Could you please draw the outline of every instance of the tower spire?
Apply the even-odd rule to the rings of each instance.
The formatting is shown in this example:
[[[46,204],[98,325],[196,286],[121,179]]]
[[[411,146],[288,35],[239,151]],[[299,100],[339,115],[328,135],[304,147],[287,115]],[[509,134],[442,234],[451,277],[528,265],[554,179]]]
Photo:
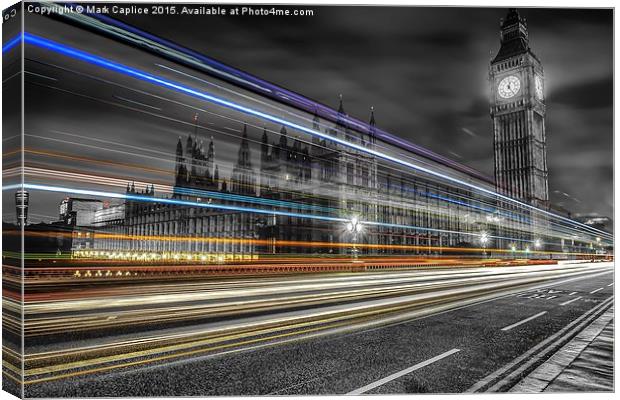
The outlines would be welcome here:
[[[264,167],[269,157],[269,141],[266,127],[264,127],[261,142],[261,167]]]
[[[183,154],[183,150],[181,136],[179,136],[177,144],[176,152],[177,156],[181,156]]]
[[[207,157],[210,159],[213,159],[214,155],[214,140],[213,136],[211,136],[209,145]]]
[[[374,106],[371,106],[370,110],[369,131],[369,140],[370,144],[375,144],[376,142],[376,124],[374,112]]]
[[[194,145],[198,146],[198,113],[195,113],[194,118],[193,116],[194,130],[194,136],[193,143]]]
[[[249,144],[247,132],[247,126],[248,125],[244,124],[242,138],[240,146],[238,152],[238,158],[237,165],[244,168],[252,169],[251,161]]]
[[[345,131],[344,135],[347,136],[346,129],[347,129],[346,118],[346,113],[343,106],[343,96],[341,93],[339,96],[339,104],[337,122],[336,120],[337,129],[340,128],[340,129]]]
[[[287,130],[285,126],[283,125],[281,128],[280,133],[280,137],[279,141],[280,151],[286,152],[287,142]]]
[[[500,39],[501,45],[500,49],[493,62],[496,62],[504,60],[519,54],[530,52],[527,23],[525,19],[521,16],[516,8],[510,8],[505,18],[501,20],[500,24],[501,28],[501,34]]]

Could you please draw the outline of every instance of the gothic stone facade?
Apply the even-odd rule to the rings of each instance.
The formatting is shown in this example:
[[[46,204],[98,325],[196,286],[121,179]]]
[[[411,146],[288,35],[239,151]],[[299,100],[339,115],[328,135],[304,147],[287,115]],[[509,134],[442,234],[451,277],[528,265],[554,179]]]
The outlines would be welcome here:
[[[340,254],[351,252],[351,248],[325,245],[331,243],[359,243],[377,245],[363,248],[359,252],[372,255],[388,254],[439,253],[434,247],[461,245],[472,240],[467,234],[435,233],[427,228],[459,232],[475,232],[481,229],[476,221],[467,219],[467,202],[471,201],[471,193],[444,186],[427,178],[399,172],[381,163],[374,157],[327,139],[313,137],[310,142],[289,133],[285,127],[281,127],[277,140],[270,140],[270,133],[265,129],[262,133],[258,168],[254,165],[251,142],[248,138],[248,127],[244,125],[236,161],[229,179],[221,179],[217,162],[213,137],[206,149],[196,130],[184,142],[179,138],[176,149],[175,186],[173,199],[191,201],[209,201],[209,194],[232,194],[240,196],[235,200],[212,199],[218,203],[242,205],[244,196],[298,204],[319,214],[323,213],[346,219],[356,217],[369,222],[382,222],[382,226],[368,225],[362,235],[354,237],[340,223],[285,215],[270,215],[161,203],[126,200],[123,223],[99,224],[99,232],[121,232],[132,240],[120,237],[100,240],[94,246],[101,250],[149,252],[192,253],[242,258],[247,255],[288,253],[293,254]],[[349,127],[341,99],[337,122],[331,126],[314,116],[312,126],[314,130],[369,148],[376,147],[374,112],[371,112],[369,132],[360,132]],[[155,196],[154,185],[139,191],[130,184],[126,192],[143,196]],[[419,246],[419,249],[402,249],[400,245]],[[323,244],[318,246],[306,246],[308,242]],[[403,226],[416,226],[422,229],[403,228]]]

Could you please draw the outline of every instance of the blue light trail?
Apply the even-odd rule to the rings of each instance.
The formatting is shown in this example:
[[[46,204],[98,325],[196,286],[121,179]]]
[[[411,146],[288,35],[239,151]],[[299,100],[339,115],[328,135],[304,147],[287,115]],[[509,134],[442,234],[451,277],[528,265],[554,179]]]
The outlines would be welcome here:
[[[83,189],[24,183],[23,185],[18,184],[3,186],[3,190],[26,189],[75,194],[96,196],[144,202],[188,206],[212,209],[256,213],[270,215],[277,215],[293,217],[306,218],[335,222],[348,222],[346,218],[331,217],[298,213],[239,206],[183,200],[162,198],[158,198],[150,196],[146,196],[85,189]]]
[[[371,127],[366,123],[349,116],[341,116],[335,110],[290,91],[242,71],[219,62],[202,54],[146,32],[105,15],[94,13],[88,13],[89,17],[99,21],[90,21],[81,14],[79,19],[69,13],[61,16],[103,32],[120,40],[142,48],[147,43],[148,50],[160,55],[172,56],[183,63],[188,63],[204,71],[205,69],[216,76],[233,81],[242,87],[259,90],[263,95],[286,103],[309,113],[314,113],[333,122],[341,118],[350,126],[363,132],[367,132]],[[491,182],[488,178],[477,171],[465,165],[457,163],[450,159],[373,126],[375,136],[393,145],[442,163],[477,177],[485,181]],[[114,26],[111,30],[109,25]]]
[[[5,43],[2,48],[2,52],[5,53],[13,49],[21,40],[21,34],[20,34]]]
[[[4,186],[2,191],[20,189],[27,189],[61,193],[103,197],[142,202],[197,207],[211,209],[245,212],[268,215],[272,216],[275,215],[344,223],[350,222],[349,218],[331,217],[316,215],[255,208],[212,203],[206,203],[194,201],[160,198],[154,197],[84,189],[24,183]],[[456,234],[478,237],[485,235],[484,233],[463,232],[431,228],[360,220],[359,223],[363,225],[388,227]],[[487,235],[490,238],[527,242],[533,242],[535,241],[529,240]]]
[[[469,188],[520,206],[533,211],[577,225],[597,234],[608,237],[608,233],[556,214],[538,208],[493,191],[432,170],[366,147],[337,138],[294,123],[272,115],[261,112],[183,85],[103,58],[26,32],[24,32],[24,42],[36,46],[113,71],[194,97],[208,101],[246,114],[251,115],[307,133],[380,158]]]

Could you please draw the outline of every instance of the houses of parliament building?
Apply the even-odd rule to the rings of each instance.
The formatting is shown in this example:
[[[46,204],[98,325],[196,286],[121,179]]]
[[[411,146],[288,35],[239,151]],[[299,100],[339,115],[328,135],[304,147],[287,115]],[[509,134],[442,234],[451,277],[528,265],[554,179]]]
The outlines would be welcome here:
[[[465,205],[471,194],[387,167],[372,156],[326,139],[313,138],[311,143],[291,134],[281,125],[278,135],[264,128],[262,132],[247,132],[251,128],[244,124],[232,172],[228,179],[222,177],[216,154],[216,144],[212,136],[207,147],[199,136],[197,128],[184,139],[179,138],[176,146],[174,191],[170,199],[158,203],[154,185],[148,185],[140,190],[132,183],[127,185],[127,200],[114,211],[103,209],[93,218],[94,239],[86,245],[78,246],[77,250],[123,251],[192,254],[201,255],[210,260],[216,257],[245,259],[267,254],[347,254],[354,250],[364,254],[389,254],[438,253],[437,248],[472,242],[466,233],[480,229],[474,219],[467,220]],[[363,133],[349,128],[341,98],[336,123],[327,128],[316,115],[312,120],[312,129],[371,149],[377,146],[374,111],[370,111],[369,130]],[[363,231],[351,232],[346,229],[347,220],[358,219],[365,221]],[[249,204],[262,210],[287,210],[279,213],[237,211],[233,208]],[[201,206],[197,203],[225,205],[222,209]],[[259,144],[250,140],[248,136],[262,137]],[[303,214],[312,214],[318,218],[304,218]],[[151,197],[154,201],[143,201],[145,197]],[[405,228],[413,226],[424,227],[420,229]],[[465,234],[436,232],[461,232]]]
[[[198,255],[210,260],[214,257],[243,258],[274,254],[346,254],[353,251],[369,255],[400,254],[441,254],[446,248],[480,248],[479,238],[487,234],[509,238],[486,243],[481,246],[522,247],[521,243],[507,243],[512,238],[525,243],[546,233],[547,224],[533,224],[522,216],[511,218],[517,212],[467,189],[418,171],[398,168],[373,154],[396,151],[377,139],[373,109],[364,128],[350,125],[341,97],[336,119],[327,121],[307,113],[307,127],[321,134],[311,135],[282,126],[258,127],[240,122],[237,154],[228,177],[222,176],[213,136],[206,147],[204,138],[199,137],[197,116],[194,130],[176,144],[173,194],[168,198],[157,197],[153,184],[138,191],[133,183],[128,185],[125,203],[113,211],[103,209],[92,221],[96,239],[77,247],[108,251],[127,251]],[[494,128],[496,191],[542,208],[548,207],[544,98],[542,64],[530,49],[526,21],[512,8],[501,26],[501,47],[489,68],[492,97],[490,110]],[[406,154],[431,169],[445,172],[446,165],[417,155]],[[451,174],[466,182],[475,179],[461,171],[449,170]]]

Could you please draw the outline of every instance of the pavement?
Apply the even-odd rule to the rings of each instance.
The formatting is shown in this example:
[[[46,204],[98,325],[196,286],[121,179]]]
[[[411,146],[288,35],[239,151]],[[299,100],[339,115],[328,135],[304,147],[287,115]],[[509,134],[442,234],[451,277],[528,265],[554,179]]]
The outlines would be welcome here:
[[[385,324],[350,330],[345,329],[300,335],[275,341],[259,342],[211,353],[140,367],[108,370],[51,381],[26,385],[26,397],[162,396],[353,394],[445,393],[508,391],[561,347],[605,313],[613,303],[613,265],[588,274],[554,279],[528,289],[489,298],[430,314]]]
[[[532,393],[543,392],[613,392],[613,352],[614,308],[610,307],[604,314],[599,317],[562,348],[511,389],[510,392]]]

